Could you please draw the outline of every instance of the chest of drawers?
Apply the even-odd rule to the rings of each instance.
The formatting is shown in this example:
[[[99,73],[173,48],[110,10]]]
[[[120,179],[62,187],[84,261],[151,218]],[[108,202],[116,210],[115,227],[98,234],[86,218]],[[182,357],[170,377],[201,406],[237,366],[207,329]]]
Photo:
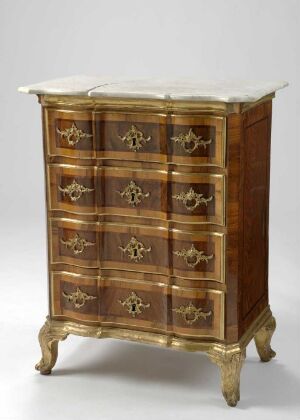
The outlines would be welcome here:
[[[43,374],[50,374],[57,358],[58,342],[71,334],[100,338],[109,337],[130,340],[190,351],[203,351],[221,368],[222,392],[228,404],[234,407],[239,399],[239,378],[247,344],[254,338],[261,361],[269,361],[275,354],[269,345],[276,324],[268,303],[268,216],[271,118],[273,93],[285,83],[251,85],[186,83],[163,85],[159,82],[121,83],[112,84],[86,77],[78,77],[33,85],[19,90],[37,94],[42,107],[47,208],[49,280],[49,315],[39,335],[43,358],[35,367]]]

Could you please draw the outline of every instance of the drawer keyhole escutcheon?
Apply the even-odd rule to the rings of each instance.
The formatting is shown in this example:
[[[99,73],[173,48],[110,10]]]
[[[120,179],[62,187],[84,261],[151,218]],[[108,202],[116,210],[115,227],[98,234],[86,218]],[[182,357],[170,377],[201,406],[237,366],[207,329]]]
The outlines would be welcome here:
[[[177,136],[170,137],[175,143],[179,143],[182,147],[186,153],[192,154],[200,146],[205,148],[206,150],[206,146],[212,143],[212,139],[204,140],[203,141],[202,136],[197,136],[193,131],[191,127],[188,132],[189,133],[182,133]]]
[[[183,191],[179,194],[174,195],[171,197],[179,201],[182,201],[188,211],[194,211],[198,206],[202,204],[206,206],[207,206],[208,202],[212,201],[213,197],[214,196],[211,196],[207,198],[203,197],[203,194],[197,193],[196,193],[192,187],[191,187],[189,191],[185,193]]]
[[[75,201],[79,200],[84,193],[90,192],[94,191],[94,189],[88,188],[82,185],[78,184],[76,180],[74,179],[71,184],[67,185],[66,187],[58,186],[59,191],[63,193],[64,196],[68,195],[71,200],[71,201]]]
[[[126,200],[128,204],[129,204],[133,207],[135,207],[142,202],[143,199],[148,197],[150,196],[150,192],[144,193],[141,188],[140,186],[139,186],[132,180],[124,189],[123,191],[116,191],[120,196]]]
[[[95,246],[96,244],[92,242],[87,241],[86,239],[79,236],[77,233],[74,237],[67,240],[62,239],[60,240],[62,244],[66,246],[69,249],[76,255],[83,253],[86,248],[91,246]]]
[[[143,145],[151,140],[151,136],[145,137],[144,136],[143,132],[139,130],[138,129],[135,125],[132,125],[131,127],[124,136],[119,135],[118,137],[120,138],[123,143],[127,145],[129,149],[135,152],[143,147]]]
[[[182,317],[187,324],[191,325],[198,320],[202,318],[206,320],[206,318],[212,315],[212,311],[204,312],[202,308],[196,308],[192,303],[191,301],[187,306],[181,306],[171,310],[177,313],[182,315]]]
[[[78,286],[76,290],[76,291],[72,293],[68,294],[63,291],[62,294],[67,300],[73,304],[76,309],[78,309],[84,306],[86,302],[92,300],[97,299],[97,297],[95,296],[89,295],[86,293],[81,291],[81,290]]]
[[[137,262],[143,259],[145,253],[149,253],[151,250],[151,246],[147,248],[145,246],[142,242],[138,241],[135,237],[132,237],[128,244],[124,247],[120,246],[119,247],[123,253],[126,253],[129,258],[135,262]]]
[[[173,255],[174,254],[179,257],[183,257],[185,262],[188,266],[193,268],[197,266],[200,262],[205,261],[207,264],[214,256],[213,254],[209,255],[204,255],[204,251],[200,251],[195,248],[194,244],[192,244],[191,248],[187,250],[185,249],[180,250],[182,251],[173,251]]]
[[[142,300],[135,292],[131,292],[131,293],[124,301],[120,300],[117,301],[121,304],[121,305],[127,309],[128,313],[132,315],[132,317],[134,317],[142,313],[142,309],[148,308],[150,307],[150,303],[145,304]]]
[[[93,137],[92,136],[92,134],[85,133],[85,132],[81,130],[76,127],[75,123],[73,123],[71,127],[63,130],[59,130],[57,127],[57,133],[60,134],[61,138],[66,140],[70,146],[75,146],[79,141]]]

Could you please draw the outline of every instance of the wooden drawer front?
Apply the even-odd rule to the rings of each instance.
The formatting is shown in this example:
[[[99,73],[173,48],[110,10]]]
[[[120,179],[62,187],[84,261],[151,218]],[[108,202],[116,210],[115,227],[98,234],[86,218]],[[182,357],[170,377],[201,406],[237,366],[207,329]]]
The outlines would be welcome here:
[[[224,292],[210,289],[188,289],[141,281],[114,279],[79,275],[63,272],[51,272],[51,316],[89,322],[97,322],[104,326],[118,326],[122,328],[148,329],[180,336],[224,338]]]
[[[224,235],[212,232],[192,233],[170,232],[170,251],[172,255],[172,274],[175,276],[193,279],[207,279],[220,282],[224,282],[224,243],[225,239]]]
[[[96,148],[97,150],[97,157],[116,158],[134,160],[166,161],[166,116],[162,114],[153,115],[129,113],[121,113],[95,112],[95,133],[97,140]]]
[[[73,320],[90,321],[99,321],[100,294],[99,281],[98,277],[94,277],[70,274],[58,272],[51,272],[51,316],[56,317],[65,317]]]
[[[198,174],[168,173],[164,171],[126,170],[119,168],[100,168],[98,179],[101,179],[101,190],[98,195],[98,214],[108,214],[138,216],[173,220],[178,222],[193,223],[211,223],[224,225],[224,175]]]
[[[48,165],[48,177],[50,184],[48,189],[50,209],[55,210],[64,210],[72,213],[83,214],[110,214],[114,215],[146,217],[189,223],[209,223],[224,225],[224,176],[211,174],[190,174],[161,171],[141,170],[130,170],[121,168],[97,167],[75,167],[63,165]]]
[[[176,335],[187,336],[204,336],[222,339],[224,338],[224,292],[214,290],[194,289],[196,290],[173,287],[172,290],[172,306],[171,310],[172,316],[173,331]]]
[[[45,130],[47,142],[48,154],[51,155],[59,155],[78,158],[91,158],[95,156],[94,148],[93,122],[92,112],[82,111],[84,112],[64,111],[45,109],[44,120],[45,118]]]
[[[175,115],[171,116],[171,124],[168,125],[168,154],[172,156],[171,162],[181,164],[194,164],[213,165],[223,167],[225,166],[225,137],[226,133],[225,122],[225,118],[221,117],[205,116],[186,116]]]
[[[112,269],[150,273],[155,273],[191,279],[206,279],[220,282],[224,281],[223,269],[224,263],[223,259],[224,235],[208,232],[186,233],[159,228],[151,228],[110,224],[83,223],[54,219],[51,223],[51,262],[71,264],[82,267],[99,267],[103,270]]]
[[[128,280],[122,280],[101,278],[100,284],[101,296],[101,303],[100,307],[101,323],[144,328],[158,329],[163,331],[167,329],[168,315],[168,305],[167,286],[158,285],[145,282],[135,282]]]
[[[101,225],[100,242],[100,257],[102,269],[117,269],[142,272],[158,273],[168,275],[172,275],[190,279],[207,279],[220,282],[224,282],[223,267],[224,263],[223,259],[224,237],[222,234],[206,233],[192,233],[170,232],[166,229],[154,228],[146,228],[112,225]]]
[[[70,167],[62,165],[48,165],[48,179],[50,184],[48,187],[48,197],[49,205],[51,210],[65,210],[73,213],[92,214],[96,214],[96,197],[97,185],[96,168],[92,167]]]
[[[50,259],[51,263],[62,263],[85,267],[95,268],[99,267],[99,249],[97,225],[92,223],[71,222],[59,220],[50,220]]]

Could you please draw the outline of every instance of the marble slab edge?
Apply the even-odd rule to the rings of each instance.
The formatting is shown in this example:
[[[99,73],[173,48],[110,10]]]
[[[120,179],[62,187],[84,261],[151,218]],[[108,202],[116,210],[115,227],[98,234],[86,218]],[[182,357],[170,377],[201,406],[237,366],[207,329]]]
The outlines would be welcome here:
[[[284,81],[270,82],[238,81],[204,81],[187,79],[170,81],[159,79],[144,79],[126,80],[121,78],[111,77],[103,77],[80,75],[47,81],[18,88],[21,93],[36,94],[63,95],[76,96],[84,96],[108,98],[127,98],[171,100],[200,101],[213,101],[230,103],[239,102],[254,102],[263,97],[287,86],[289,84]]]

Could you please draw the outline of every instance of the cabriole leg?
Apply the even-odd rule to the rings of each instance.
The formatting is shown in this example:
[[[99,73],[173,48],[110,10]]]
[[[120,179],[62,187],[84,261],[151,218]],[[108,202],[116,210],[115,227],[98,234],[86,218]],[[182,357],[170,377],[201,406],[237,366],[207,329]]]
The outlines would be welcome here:
[[[39,342],[41,347],[42,355],[40,362],[36,364],[35,369],[40,371],[40,373],[45,375],[50,374],[52,369],[56,362],[58,354],[58,342],[65,339],[69,335],[62,329],[56,328],[51,328],[51,322],[48,318],[47,320],[41,329],[39,333]]]
[[[270,344],[272,336],[275,330],[276,326],[276,319],[272,316],[268,320],[265,325],[258,330],[254,337],[255,342],[258,354],[259,354],[261,361],[266,362],[270,361],[277,354],[272,349]]]
[[[225,399],[228,405],[233,407],[236,406],[240,398],[240,374],[241,368],[245,358],[246,353],[245,349],[243,350],[233,352],[229,350],[223,349],[222,351],[214,348],[208,353],[211,360],[219,366],[221,370],[221,376],[222,392]]]

